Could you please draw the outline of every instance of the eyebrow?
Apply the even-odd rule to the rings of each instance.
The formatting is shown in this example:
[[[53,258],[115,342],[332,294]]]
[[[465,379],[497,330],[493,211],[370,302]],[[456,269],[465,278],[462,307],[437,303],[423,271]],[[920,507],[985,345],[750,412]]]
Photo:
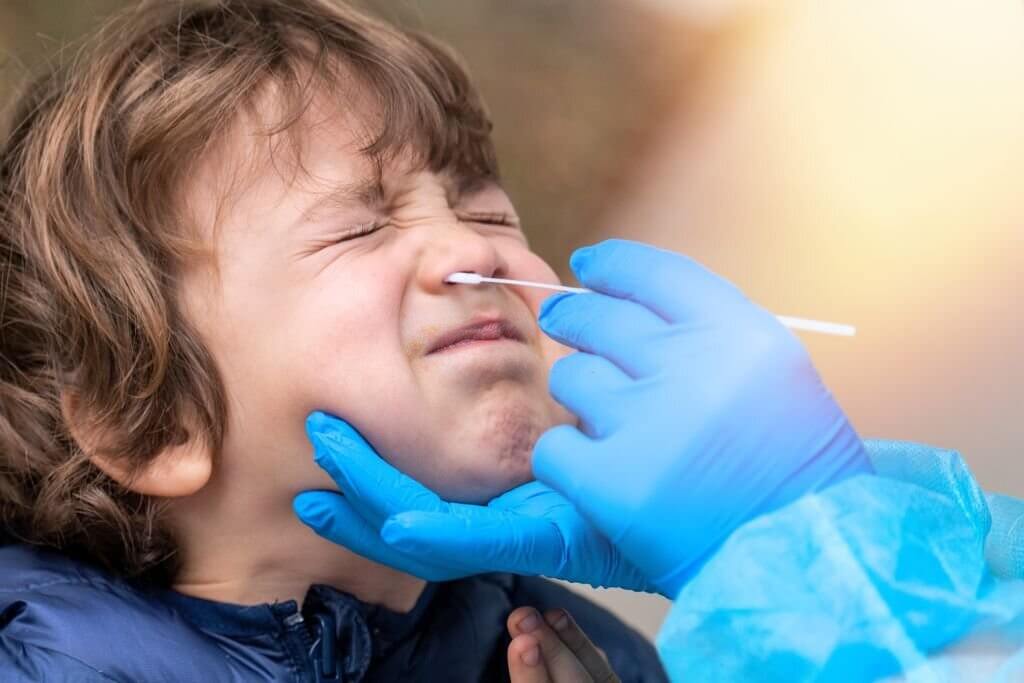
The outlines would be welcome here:
[[[372,176],[365,176],[350,183],[335,185],[323,193],[318,193],[317,198],[301,211],[297,223],[309,222],[315,219],[318,213],[326,209],[350,207],[354,205],[371,206],[381,203],[384,198],[382,178],[380,174]],[[457,198],[469,196],[495,182],[493,178],[476,175],[460,175],[452,179],[452,189]]]
[[[328,191],[318,194],[317,198],[306,207],[300,214],[300,221],[310,221],[320,212],[326,209],[351,206],[355,204],[369,206],[379,203],[383,197],[383,188],[379,177],[364,177],[351,183],[332,186]]]

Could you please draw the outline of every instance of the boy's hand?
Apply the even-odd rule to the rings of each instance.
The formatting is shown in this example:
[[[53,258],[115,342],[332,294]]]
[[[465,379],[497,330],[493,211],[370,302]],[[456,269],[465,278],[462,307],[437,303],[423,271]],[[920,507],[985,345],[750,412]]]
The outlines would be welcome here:
[[[370,559],[431,581],[449,580],[475,574],[499,571],[528,575],[540,575],[593,585],[619,587],[643,591],[651,590],[645,578],[559,494],[539,482],[529,482],[490,501],[486,506],[446,502],[422,485],[386,463],[348,423],[322,413],[313,413],[307,420],[307,433],[314,446],[316,462],[330,474],[342,492],[308,491],[296,496],[293,507],[300,519],[320,535]]]
[[[542,616],[532,607],[522,607],[512,612],[507,621],[507,627],[513,639],[508,649],[508,664],[511,683],[618,683],[619,679],[614,672],[604,654],[586,636],[567,612],[563,610],[550,610]]]

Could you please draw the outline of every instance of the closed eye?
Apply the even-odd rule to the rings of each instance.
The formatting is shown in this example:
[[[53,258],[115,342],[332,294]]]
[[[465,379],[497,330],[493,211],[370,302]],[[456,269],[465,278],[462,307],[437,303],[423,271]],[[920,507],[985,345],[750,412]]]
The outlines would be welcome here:
[[[357,227],[341,235],[333,240],[334,243],[347,241],[371,234],[379,230],[387,225],[387,221],[380,221]]]
[[[502,226],[515,228],[519,228],[519,221],[516,215],[505,212],[494,212],[492,213],[474,213],[460,214],[459,219],[465,222],[470,222],[488,225]]]

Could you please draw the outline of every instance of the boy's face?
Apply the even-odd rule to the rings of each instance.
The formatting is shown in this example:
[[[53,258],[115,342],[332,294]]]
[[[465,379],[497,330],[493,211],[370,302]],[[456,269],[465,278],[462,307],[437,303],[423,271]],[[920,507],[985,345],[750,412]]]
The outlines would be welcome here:
[[[288,500],[301,489],[333,486],[314,463],[303,431],[306,414],[319,409],[350,421],[391,463],[448,499],[481,502],[530,478],[530,455],[534,441],[546,428],[572,419],[547,393],[550,363],[567,351],[540,333],[535,320],[544,290],[444,284],[445,276],[460,271],[555,283],[557,276],[527,245],[507,195],[494,184],[461,195],[450,178],[396,164],[385,168],[380,186],[348,118],[324,117],[306,132],[300,177],[264,164],[256,182],[249,184],[216,217],[215,190],[244,152],[235,148],[198,176],[189,202],[206,225],[219,224],[215,239],[219,276],[198,268],[185,276],[183,289],[187,309],[217,362],[226,385],[230,420],[215,476],[247,483],[254,495]],[[437,348],[463,328],[475,325],[483,337],[498,329],[503,338]],[[243,133],[234,147],[254,144]]]

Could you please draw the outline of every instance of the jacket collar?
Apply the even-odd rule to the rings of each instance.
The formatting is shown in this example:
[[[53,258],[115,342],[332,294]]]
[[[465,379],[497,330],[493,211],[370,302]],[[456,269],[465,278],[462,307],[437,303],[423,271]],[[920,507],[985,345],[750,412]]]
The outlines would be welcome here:
[[[168,590],[164,594],[169,604],[194,625],[204,631],[230,637],[245,637],[277,632],[299,613],[306,619],[321,613],[331,614],[339,625],[356,618],[365,623],[380,646],[401,641],[417,628],[428,610],[437,592],[438,584],[428,583],[412,609],[406,613],[395,612],[383,607],[362,602],[350,594],[323,584],[313,584],[307,592],[301,607],[293,600],[253,605],[242,605],[203,599]]]

